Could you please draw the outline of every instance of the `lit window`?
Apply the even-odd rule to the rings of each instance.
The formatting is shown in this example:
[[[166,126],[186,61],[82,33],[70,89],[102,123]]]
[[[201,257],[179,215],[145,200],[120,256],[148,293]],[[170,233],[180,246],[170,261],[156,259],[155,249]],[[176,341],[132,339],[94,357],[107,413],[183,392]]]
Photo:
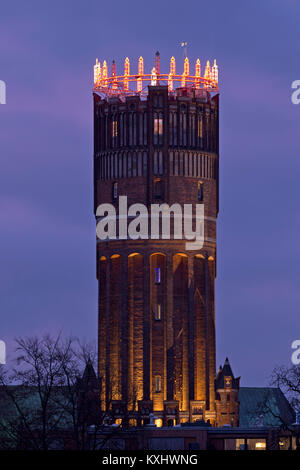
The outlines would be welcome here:
[[[155,114],[154,121],[154,144],[162,144],[163,142],[162,135],[163,137],[163,122],[162,113],[159,113],[159,116],[156,112]]]
[[[155,389],[156,393],[162,392],[161,391],[161,376],[156,376],[155,379]]]
[[[113,198],[114,200],[117,199],[118,195],[118,184],[119,183],[115,182],[113,184]]]
[[[203,136],[203,130],[202,119],[200,116],[198,119],[198,138],[202,138]]]
[[[230,377],[226,377],[225,380],[225,386],[226,388],[230,388],[231,386],[231,379]]]
[[[155,118],[154,123],[154,133],[157,135],[162,135],[163,131],[163,119],[161,118]]]
[[[117,120],[113,120],[112,125],[113,123],[112,133],[113,137],[117,137],[118,133],[118,131]]]
[[[161,282],[161,271],[159,267],[155,268],[155,282],[156,284],[160,284]]]
[[[161,320],[161,304],[157,304],[155,308],[155,320]]]
[[[198,199],[199,201],[203,201],[203,184],[202,182],[198,182]]]

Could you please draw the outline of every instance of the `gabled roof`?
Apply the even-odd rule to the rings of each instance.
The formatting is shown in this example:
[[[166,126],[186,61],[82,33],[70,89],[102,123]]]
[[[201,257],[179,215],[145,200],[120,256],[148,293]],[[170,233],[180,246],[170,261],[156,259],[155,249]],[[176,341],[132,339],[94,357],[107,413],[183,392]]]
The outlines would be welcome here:
[[[225,377],[231,377],[232,379],[232,388],[238,390],[239,388],[239,382],[240,378],[235,378],[232,371],[228,358],[226,358],[223,368],[221,365],[220,367],[216,377],[215,384],[216,390],[220,389],[224,389],[225,387],[224,381]]]
[[[264,387],[241,387],[239,391],[239,400],[240,404],[239,411],[239,425],[248,427],[259,426],[280,426],[284,424],[288,425],[295,422],[295,413],[293,409],[280,388]]]
[[[89,359],[87,362],[82,378],[78,378],[77,383],[79,387],[84,389],[89,388],[96,389],[100,388],[101,384],[101,382],[97,377],[91,360]]]

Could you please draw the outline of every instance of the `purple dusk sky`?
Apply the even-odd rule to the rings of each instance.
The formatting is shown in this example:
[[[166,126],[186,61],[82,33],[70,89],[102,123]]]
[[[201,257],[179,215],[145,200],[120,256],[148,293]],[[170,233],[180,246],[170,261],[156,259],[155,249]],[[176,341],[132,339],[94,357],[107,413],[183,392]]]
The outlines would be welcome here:
[[[93,214],[92,162],[93,158],[92,69],[96,56],[100,61],[116,59],[117,70],[122,70],[125,57],[129,56],[132,68],[136,68],[139,55],[144,56],[145,70],[152,70],[156,49],[161,52],[161,69],[168,70],[170,56],[175,55],[178,70],[183,69],[183,54],[179,43],[186,39],[191,66],[199,56],[202,64],[217,57],[220,73],[220,212],[218,222],[218,274],[216,286],[217,366],[228,354],[235,374],[242,376],[242,386],[262,386],[267,384],[273,367],[277,364],[290,363],[292,341],[300,338],[300,321],[299,184],[300,170],[299,137],[300,107],[291,103],[291,82],[300,78],[299,61],[299,28],[300,6],[298,0],[216,0],[212,2],[193,0],[189,2],[96,1],[52,0],[48,2],[15,0],[0,3],[0,78],[7,84],[7,105],[0,105],[0,223],[1,245],[0,282],[0,339],[6,341],[10,356],[14,337],[49,332],[77,335],[88,340],[95,340],[97,332],[97,291],[95,261],[95,224]]]

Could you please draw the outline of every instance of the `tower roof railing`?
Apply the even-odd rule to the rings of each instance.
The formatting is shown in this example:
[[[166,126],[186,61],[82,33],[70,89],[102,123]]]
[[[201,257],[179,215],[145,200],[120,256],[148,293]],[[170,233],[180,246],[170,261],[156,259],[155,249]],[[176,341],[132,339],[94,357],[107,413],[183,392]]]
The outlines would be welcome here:
[[[150,73],[144,73],[144,62],[142,57],[139,58],[138,65],[138,74],[130,74],[130,62],[127,56],[124,63],[124,72],[121,76],[116,74],[116,65],[113,60],[110,75],[108,75],[108,68],[105,59],[102,65],[97,58],[94,67],[94,91],[106,97],[118,97],[123,99],[127,96],[138,95],[142,97],[146,97],[148,93],[148,85],[156,86],[161,85],[167,86],[170,93],[174,92],[177,88],[191,88],[197,90],[206,90],[210,92],[219,92],[218,83],[218,67],[215,59],[212,67],[207,60],[203,76],[201,73],[201,64],[199,59],[196,61],[194,74],[190,74],[190,70],[189,59],[186,57],[184,61],[184,69],[182,74],[176,73],[176,64],[174,56],[170,61],[170,70],[168,74],[160,73],[160,57],[157,51],[155,58],[155,64]]]

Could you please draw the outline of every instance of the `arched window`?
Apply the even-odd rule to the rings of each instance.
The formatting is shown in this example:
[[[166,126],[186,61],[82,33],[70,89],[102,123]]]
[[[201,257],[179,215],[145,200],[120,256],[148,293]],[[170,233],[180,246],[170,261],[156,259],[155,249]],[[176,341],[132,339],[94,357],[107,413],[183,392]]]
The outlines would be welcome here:
[[[200,180],[198,183],[198,198],[199,202],[203,202],[203,184]]]

